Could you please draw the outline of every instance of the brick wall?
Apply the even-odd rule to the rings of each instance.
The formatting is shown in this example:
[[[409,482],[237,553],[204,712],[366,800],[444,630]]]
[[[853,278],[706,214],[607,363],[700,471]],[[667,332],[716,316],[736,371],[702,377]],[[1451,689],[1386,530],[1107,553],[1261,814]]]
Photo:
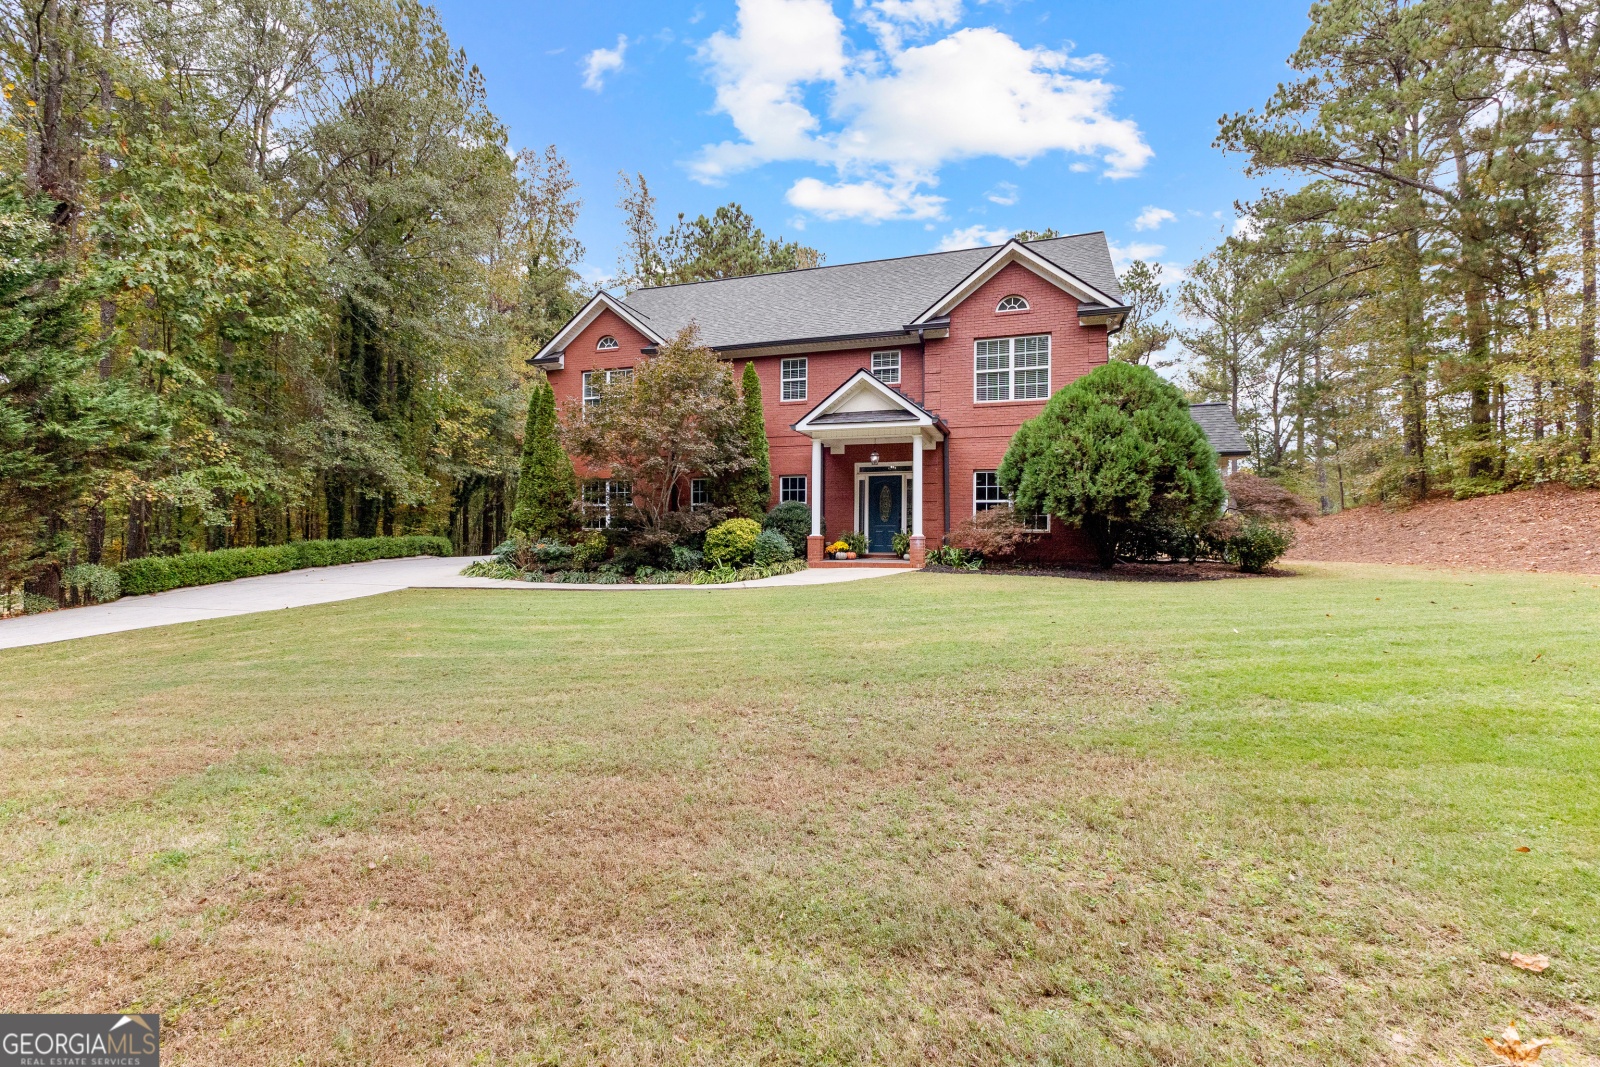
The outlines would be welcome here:
[[[1019,265],[1011,263],[952,312],[950,337],[901,347],[901,391],[944,419],[950,435],[940,448],[924,452],[924,528],[929,545],[937,545],[947,532],[944,522],[943,462],[948,448],[951,526],[972,515],[974,471],[997,469],[1018,425],[1042,411],[1044,401],[977,402],[974,398],[974,344],[978,339],[1043,333],[1051,336],[1051,393],[1108,360],[1108,338],[1105,326],[1084,327],[1077,320],[1077,299]],[[808,353],[808,387],[805,401],[781,400],[780,366],[783,356],[754,357],[761,384],[773,475],[771,502],[776,503],[781,475],[811,476],[812,440],[790,427],[858,370],[871,367],[871,347],[841,351]],[[643,359],[640,349],[652,343],[607,309],[566,347],[565,369],[549,374],[559,404],[580,399],[582,372],[631,366]],[[842,455],[825,454],[825,518],[832,537],[855,526],[854,465],[867,462],[872,451],[879,451],[881,462],[910,462],[909,444],[851,445]],[[1082,533],[1054,519],[1051,534],[1035,539],[1025,558],[1044,560],[1086,560],[1094,557]],[[1003,296],[1020,294],[1031,304],[1028,311],[1001,313],[994,310]],[[615,351],[597,351],[597,340],[609,333],[621,346]],[[742,374],[744,361],[733,356],[735,374]]]

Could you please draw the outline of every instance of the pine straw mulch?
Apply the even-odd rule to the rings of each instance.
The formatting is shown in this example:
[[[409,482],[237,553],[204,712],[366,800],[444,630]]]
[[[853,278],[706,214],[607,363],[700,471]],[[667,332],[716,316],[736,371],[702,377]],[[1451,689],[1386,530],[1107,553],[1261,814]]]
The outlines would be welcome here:
[[[1119,582],[1191,582],[1246,578],[1270,578],[1293,577],[1295,572],[1280,568],[1268,568],[1263,574],[1242,573],[1235,565],[1211,561],[1192,562],[1120,562],[1110,571],[1084,565],[1051,565],[1031,564],[987,565],[979,571],[928,564],[924,570],[936,573],[1050,577]]]
[[[1288,555],[1293,560],[1427,565],[1484,570],[1513,570],[1600,573],[1600,491],[1573,489],[1557,483],[1508,493],[1459,501],[1447,498],[1432,499],[1403,510],[1387,510],[1377,505],[1362,506],[1296,526],[1297,542]]]

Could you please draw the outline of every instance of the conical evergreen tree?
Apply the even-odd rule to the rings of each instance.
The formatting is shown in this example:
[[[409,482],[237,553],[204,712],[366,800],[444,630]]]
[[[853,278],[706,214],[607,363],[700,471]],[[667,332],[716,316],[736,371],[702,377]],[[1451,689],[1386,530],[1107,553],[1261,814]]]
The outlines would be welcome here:
[[[571,531],[575,525],[574,503],[577,493],[577,483],[572,463],[560,444],[554,394],[546,377],[541,373],[530,394],[516,503],[511,519],[511,530],[537,538],[555,537]]]
[[[733,476],[729,494],[729,502],[739,516],[760,520],[767,511],[771,493],[771,471],[768,441],[765,432],[761,387],[753,362],[747,362],[742,377],[741,387],[744,412],[741,422],[741,429],[751,464]]]

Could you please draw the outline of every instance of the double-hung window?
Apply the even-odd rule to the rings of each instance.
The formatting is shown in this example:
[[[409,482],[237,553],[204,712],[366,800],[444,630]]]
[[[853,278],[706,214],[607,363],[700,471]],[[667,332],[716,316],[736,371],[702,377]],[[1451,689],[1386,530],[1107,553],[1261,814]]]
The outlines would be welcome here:
[[[997,471],[981,471],[974,471],[974,514],[998,507],[1011,507],[1013,503],[1012,498],[1004,493],[998,480]],[[1030,532],[1049,532],[1049,516],[1037,514],[1025,515],[1019,513],[1017,517]]]
[[[582,489],[584,528],[594,530],[605,529],[623,523],[626,508],[631,504],[631,481],[616,479],[594,479],[583,482]]]
[[[808,362],[806,358],[788,358],[781,361],[781,400],[786,401],[795,401],[807,399]]]
[[[703,478],[695,478],[690,480],[690,505],[692,510],[705,507],[710,504],[709,491],[709,479]]]
[[[1018,337],[978,340],[975,346],[975,401],[994,401],[1048,399],[1050,392],[1050,335],[1031,335]]]
[[[601,401],[601,385],[625,381],[630,378],[633,372],[631,368],[585,371],[582,376],[583,402],[585,406],[593,406]]]
[[[807,477],[803,476],[780,476],[780,502],[797,501],[803,503],[807,502]]]
[[[877,351],[871,353],[871,373],[886,384],[897,385],[901,383],[901,353],[897,350],[892,351]]]

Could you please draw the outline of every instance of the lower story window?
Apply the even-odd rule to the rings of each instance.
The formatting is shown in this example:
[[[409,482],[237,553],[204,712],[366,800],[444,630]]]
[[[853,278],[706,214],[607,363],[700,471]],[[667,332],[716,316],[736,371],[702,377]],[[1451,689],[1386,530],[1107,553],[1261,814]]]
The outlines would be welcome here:
[[[1012,498],[1005,494],[999,483],[997,471],[975,471],[974,476],[974,513],[988,510],[997,507],[1011,507],[1013,503]],[[1030,532],[1049,532],[1049,515],[1019,513],[1018,517]]]
[[[797,501],[803,503],[807,502],[807,476],[780,476],[780,502]]]
[[[704,478],[695,478],[690,481],[690,503],[692,509],[704,507],[710,503],[709,496],[709,480]]]
[[[584,528],[599,530],[622,524],[625,516],[625,510],[631,503],[631,482],[617,479],[597,479],[584,482],[582,489]]]

